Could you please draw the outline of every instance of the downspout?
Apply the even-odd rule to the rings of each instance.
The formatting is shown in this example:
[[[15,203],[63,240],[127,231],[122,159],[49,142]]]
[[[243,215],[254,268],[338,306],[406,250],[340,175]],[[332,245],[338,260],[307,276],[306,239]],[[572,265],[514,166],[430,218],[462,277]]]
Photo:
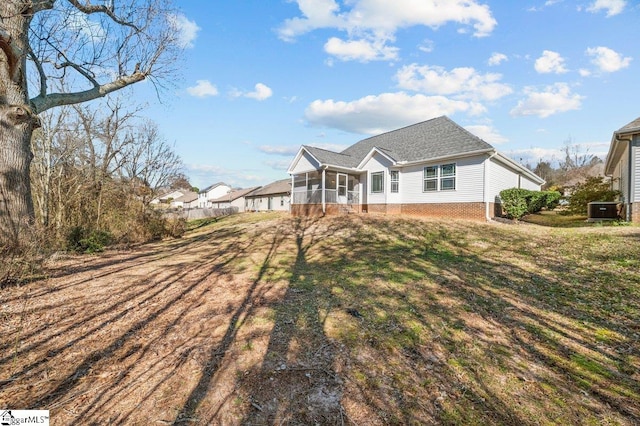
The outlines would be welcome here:
[[[491,221],[490,212],[490,203],[488,199],[489,191],[489,176],[490,162],[493,157],[498,154],[496,150],[485,160],[484,167],[484,183],[483,192],[484,190],[483,198],[485,202],[485,217],[487,221]]]

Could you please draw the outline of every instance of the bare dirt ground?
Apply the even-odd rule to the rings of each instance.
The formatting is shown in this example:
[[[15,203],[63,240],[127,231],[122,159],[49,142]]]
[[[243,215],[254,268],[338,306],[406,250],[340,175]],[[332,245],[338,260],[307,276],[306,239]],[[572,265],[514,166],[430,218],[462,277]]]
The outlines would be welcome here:
[[[49,409],[53,425],[82,424],[212,424],[429,424],[450,423],[537,424],[536,414],[571,422],[594,418],[603,424],[633,424],[638,408],[638,358],[632,354],[625,358],[627,372],[601,373],[604,378],[623,384],[619,394],[603,399],[570,378],[561,356],[556,359],[548,335],[514,318],[518,309],[528,312],[526,322],[534,317],[525,297],[505,296],[519,277],[503,279],[493,270],[484,285],[481,274],[448,250],[428,251],[421,239],[419,251],[404,244],[391,252],[384,235],[368,246],[376,258],[363,263],[361,271],[350,271],[340,260],[367,236],[371,225],[352,219],[301,222],[284,216],[226,221],[188,234],[183,238],[95,256],[62,256],[48,266],[48,278],[3,290],[0,294],[0,408]],[[487,288],[502,279],[493,294],[467,291],[454,273]],[[598,373],[592,362],[580,355],[579,348],[565,356]],[[496,315],[489,304],[503,296],[513,306]],[[463,250],[487,251],[492,243],[478,238]],[[360,273],[379,290],[367,289],[367,301],[355,277]],[[435,227],[402,223],[408,235]],[[612,331],[596,344],[623,341]],[[398,269],[384,269],[380,261],[397,258]],[[340,255],[335,245],[322,243],[335,238],[345,242]],[[563,319],[554,313],[553,331],[563,329]],[[466,223],[445,231],[469,234]],[[626,342],[626,347],[637,348],[637,341]],[[431,271],[444,263],[448,270]],[[391,225],[375,232],[390,233]],[[580,333],[572,323],[567,329]]]
[[[314,348],[304,348],[306,338],[293,330],[302,305],[301,294],[287,291],[285,279],[271,274],[271,262],[289,236],[287,230],[271,229],[275,222],[264,222],[254,226],[249,233],[231,228],[193,234],[181,240],[145,246],[131,251],[107,253],[99,257],[89,256],[73,257],[55,262],[50,269],[50,279],[2,292],[2,341],[0,405],[26,409],[50,409],[53,424],[229,424],[244,423],[263,424],[276,417],[296,416],[302,423],[325,422],[340,415],[340,381],[333,368],[333,346],[327,341]],[[287,303],[292,317],[274,318],[274,306]]]

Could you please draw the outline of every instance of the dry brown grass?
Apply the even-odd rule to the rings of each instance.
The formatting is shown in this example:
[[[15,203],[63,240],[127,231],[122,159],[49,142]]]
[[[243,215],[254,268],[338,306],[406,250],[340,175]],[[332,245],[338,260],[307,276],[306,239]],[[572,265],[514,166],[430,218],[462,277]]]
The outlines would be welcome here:
[[[69,256],[49,265],[47,279],[4,289],[0,295],[0,407],[51,409],[52,424],[525,424],[634,424],[640,421],[640,228],[560,229],[460,222],[443,223],[415,219],[357,216],[301,220],[279,215],[246,214],[224,219],[192,231],[181,239],[95,256]]]

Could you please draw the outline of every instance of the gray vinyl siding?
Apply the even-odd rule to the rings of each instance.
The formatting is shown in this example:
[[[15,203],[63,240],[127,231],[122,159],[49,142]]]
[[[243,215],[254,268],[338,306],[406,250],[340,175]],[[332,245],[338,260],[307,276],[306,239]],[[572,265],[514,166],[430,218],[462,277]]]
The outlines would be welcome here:
[[[393,164],[386,158],[380,154],[376,154],[364,164],[362,168],[367,171],[367,184],[364,188],[368,188],[367,203],[372,204],[385,204],[392,201],[389,198],[390,186],[388,168]],[[378,172],[383,172],[383,177],[384,187],[382,193],[371,193],[371,175]],[[400,202],[398,194],[393,194],[395,197],[393,202]]]
[[[300,159],[297,163],[294,170],[292,170],[292,174],[296,174],[299,173],[312,171],[316,170],[320,168],[320,164],[312,158],[313,157],[306,152],[304,152]]]
[[[246,209],[250,211],[289,211],[290,203],[290,199],[289,195],[279,194],[274,194],[274,195],[254,197],[247,198],[247,205]],[[271,209],[269,209],[269,198],[271,198]],[[283,205],[280,204],[282,200]]]
[[[628,175],[629,167],[629,145],[625,143],[625,147],[624,151],[620,157],[620,161],[615,165],[612,176],[613,181],[612,184],[612,188],[621,192],[622,196],[621,196],[627,203],[629,200],[629,187],[628,185],[630,176]]]
[[[538,191],[541,189],[541,185],[529,178],[524,173],[520,173],[502,162],[492,159],[489,165],[489,182],[488,201],[494,201],[496,196],[503,190],[513,188],[520,188]]]
[[[632,188],[632,192],[633,196],[630,201],[633,203],[640,201],[640,135],[634,135],[632,143],[632,161],[633,167],[631,167],[631,179],[633,183]]]
[[[400,189],[402,196],[402,203],[410,204],[417,203],[453,203],[482,202],[484,191],[484,161],[485,155],[471,157],[445,160],[404,167],[401,172],[400,183]],[[456,190],[423,192],[423,186],[424,166],[437,166],[456,163]]]

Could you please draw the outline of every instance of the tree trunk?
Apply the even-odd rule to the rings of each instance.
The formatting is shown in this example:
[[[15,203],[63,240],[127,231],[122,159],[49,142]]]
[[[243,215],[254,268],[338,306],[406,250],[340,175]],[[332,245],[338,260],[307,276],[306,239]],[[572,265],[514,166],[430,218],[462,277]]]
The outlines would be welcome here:
[[[9,248],[17,248],[26,226],[33,222],[34,214],[30,185],[30,164],[32,157],[30,146],[30,141],[33,129],[32,117],[28,109],[18,106],[0,106],[0,244]]]
[[[6,248],[17,248],[27,225],[34,221],[34,210],[31,196],[30,175],[29,171],[32,158],[30,143],[32,133],[38,122],[29,105],[26,76],[26,55],[29,50],[28,39],[28,30],[31,17],[27,3],[16,1],[3,1],[0,5],[0,90],[0,244]]]

